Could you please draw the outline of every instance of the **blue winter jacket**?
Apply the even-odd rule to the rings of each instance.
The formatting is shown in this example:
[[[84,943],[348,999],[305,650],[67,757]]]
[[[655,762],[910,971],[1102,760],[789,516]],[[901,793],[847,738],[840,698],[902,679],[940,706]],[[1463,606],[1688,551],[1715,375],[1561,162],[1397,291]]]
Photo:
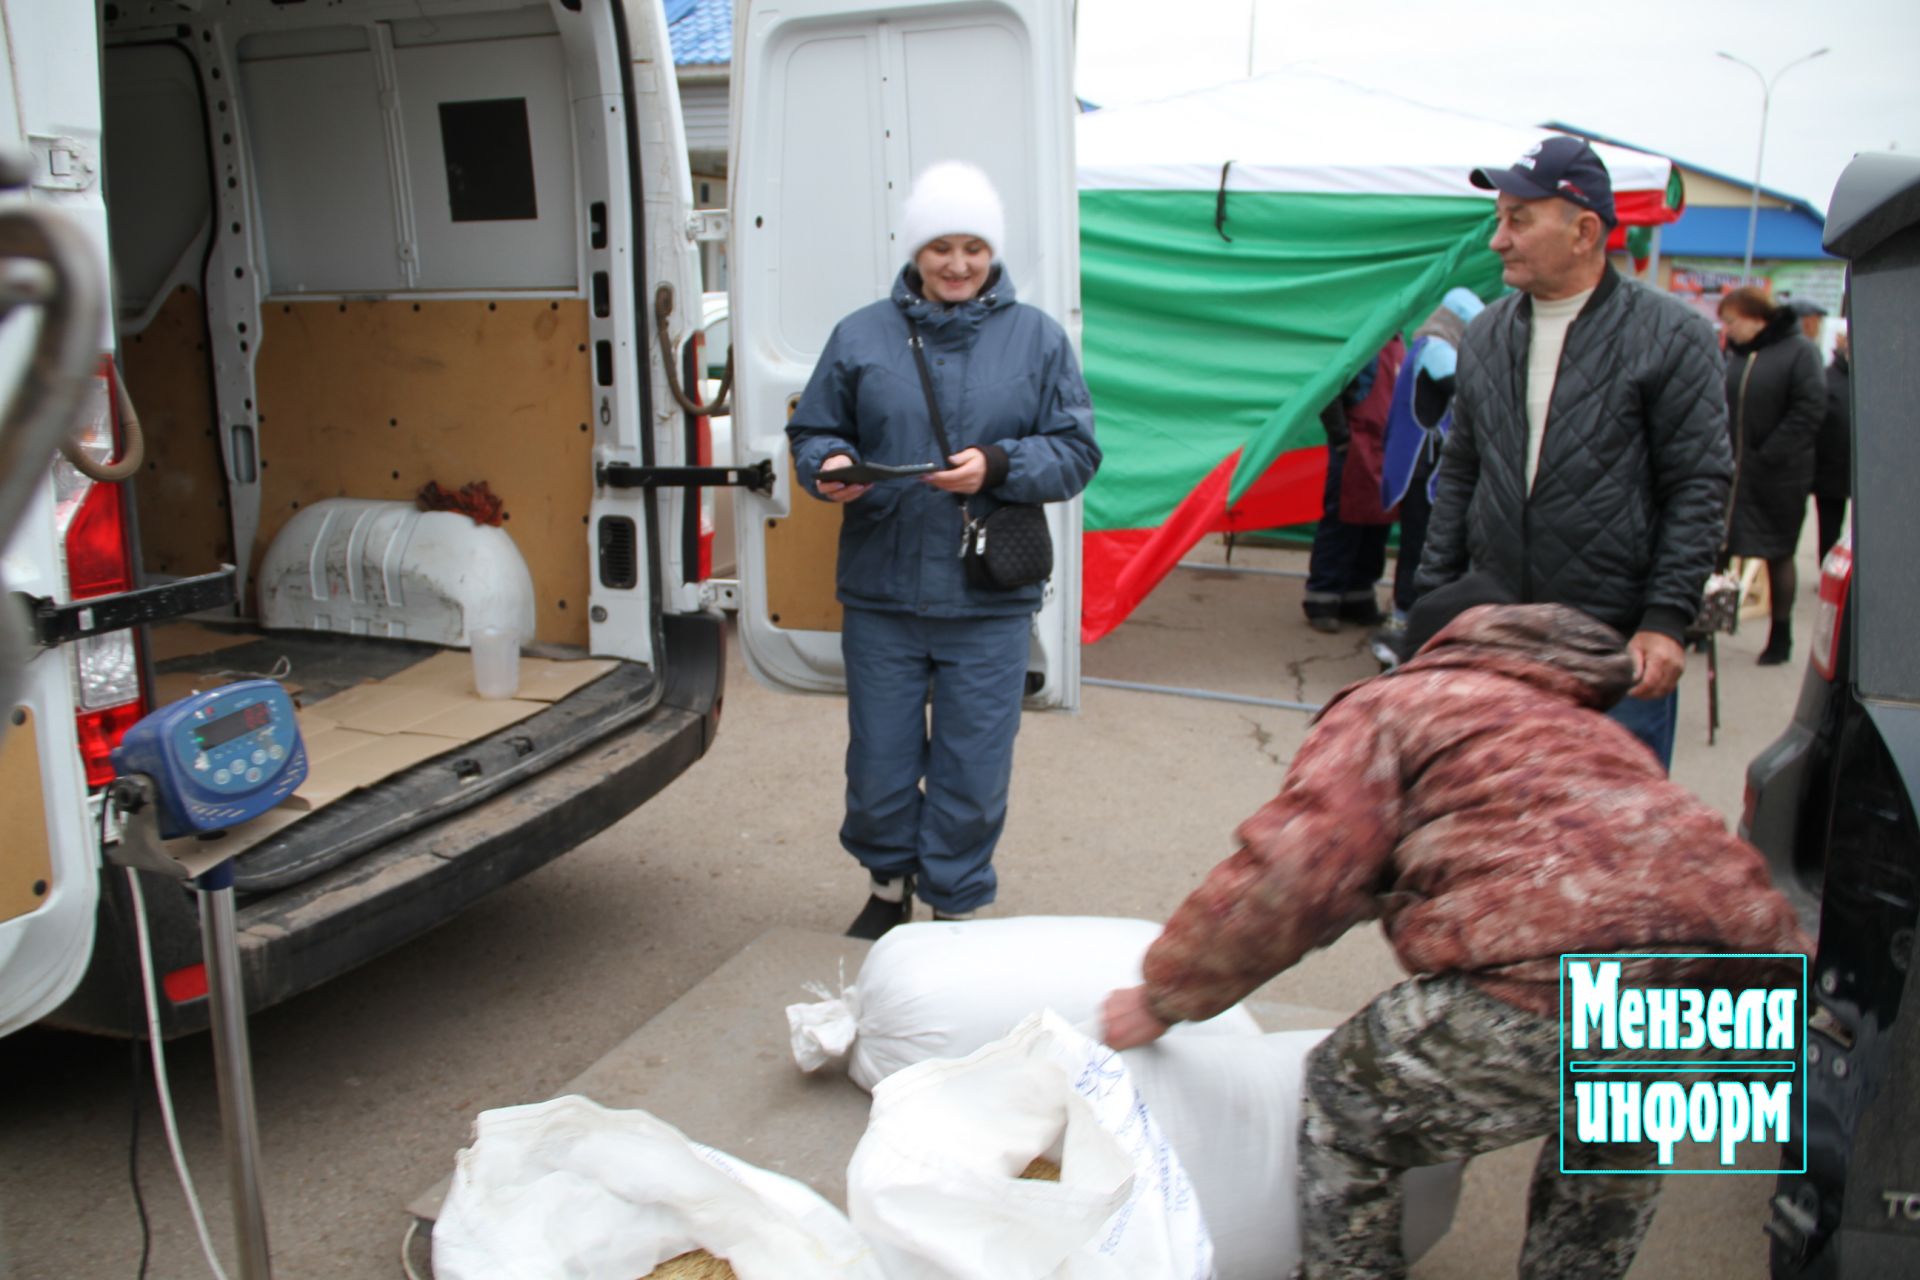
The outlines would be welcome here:
[[[833,454],[894,465],[941,461],[909,339],[909,320],[919,326],[946,433],[955,454],[977,445],[989,459],[985,485],[968,503],[975,517],[1006,503],[1039,503],[1068,500],[1087,486],[1100,461],[1089,394],[1065,331],[1051,317],[1019,302],[1004,268],[996,266],[978,297],[953,307],[923,299],[911,265],[897,278],[891,297],[858,310],[836,325],[787,428],[800,485],[819,501],[814,485],[820,464]],[[1004,592],[969,587],[959,555],[963,522],[957,497],[910,477],[877,482],[864,496],[842,506],[836,597],[846,606],[935,617],[975,617],[1032,612],[1042,600],[1041,584]]]

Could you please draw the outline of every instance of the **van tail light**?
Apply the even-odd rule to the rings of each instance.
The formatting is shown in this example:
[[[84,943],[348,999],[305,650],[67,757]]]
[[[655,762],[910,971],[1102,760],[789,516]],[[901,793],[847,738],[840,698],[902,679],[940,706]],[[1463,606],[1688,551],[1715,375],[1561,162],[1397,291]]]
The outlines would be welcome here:
[[[78,601],[131,590],[135,587],[128,523],[126,484],[93,482],[60,457],[52,463],[57,525],[61,540],[68,601]],[[120,630],[75,641],[68,646],[75,688],[77,734],[89,787],[102,787],[113,779],[109,753],[147,709],[140,682],[139,655],[133,630]],[[117,456],[121,444],[111,361],[103,357],[88,418],[77,433],[83,451],[104,464]]]
[[[162,980],[162,987],[170,1002],[177,1005],[185,1004],[206,998],[210,990],[207,968],[203,961],[167,973]]]
[[[692,580],[706,582],[712,575],[712,558],[716,525],[714,500],[711,489],[703,487],[691,491],[698,528]],[[708,390],[705,379],[704,334],[696,330],[687,344],[687,361],[683,375],[683,385],[703,404],[707,403]],[[692,465],[704,467],[713,465],[711,423],[709,415],[702,413],[692,417]]]
[[[1850,586],[1852,563],[1850,535],[1845,537],[1829,551],[1822,564],[1817,608],[1810,656],[1813,667],[1829,682],[1836,678],[1847,596]]]

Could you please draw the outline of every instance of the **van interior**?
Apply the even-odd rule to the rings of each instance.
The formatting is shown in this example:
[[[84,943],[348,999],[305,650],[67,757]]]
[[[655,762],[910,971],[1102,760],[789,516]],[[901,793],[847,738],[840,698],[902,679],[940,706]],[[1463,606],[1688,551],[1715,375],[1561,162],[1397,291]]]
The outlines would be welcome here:
[[[260,0],[204,25],[172,25],[172,6],[109,7],[103,60],[106,188],[121,372],[145,437],[145,460],[132,486],[138,575],[148,584],[237,568],[239,607],[148,629],[144,658],[154,704],[246,675],[279,677],[299,702],[315,774],[354,781],[342,803],[304,806],[241,862],[241,891],[265,889],[334,864],[393,823],[395,808],[420,811],[489,792],[443,770],[411,789],[364,789],[464,744],[493,742],[503,776],[644,715],[659,693],[649,664],[585,659],[595,569],[608,587],[634,587],[645,572],[635,520],[614,521],[594,538],[594,444],[610,429],[607,388],[616,382],[605,259],[627,247],[605,153],[626,134],[601,118],[622,95],[612,29],[565,36],[549,5],[480,2],[428,19],[410,4],[281,5]],[[452,701],[477,704],[463,651],[467,625],[492,608],[526,645],[522,681],[546,692],[448,715]],[[423,490],[452,512],[424,537]],[[650,657],[645,635],[625,657]]]

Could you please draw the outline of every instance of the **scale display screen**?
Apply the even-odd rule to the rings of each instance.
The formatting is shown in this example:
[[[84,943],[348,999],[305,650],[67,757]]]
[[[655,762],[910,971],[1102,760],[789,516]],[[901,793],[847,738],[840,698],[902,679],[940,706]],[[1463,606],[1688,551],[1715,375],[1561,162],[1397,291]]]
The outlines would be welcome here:
[[[250,705],[237,712],[226,715],[199,726],[193,731],[196,744],[204,750],[230,741],[235,738],[265,727],[272,722],[272,709],[266,702]]]

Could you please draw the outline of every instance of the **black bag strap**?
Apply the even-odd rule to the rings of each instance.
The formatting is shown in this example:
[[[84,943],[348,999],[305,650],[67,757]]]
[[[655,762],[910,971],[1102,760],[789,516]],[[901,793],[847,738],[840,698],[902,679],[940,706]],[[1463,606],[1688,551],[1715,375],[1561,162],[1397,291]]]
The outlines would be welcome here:
[[[943,417],[938,404],[930,372],[924,354],[922,338],[918,326],[908,316],[906,320],[909,330],[909,346],[913,354],[937,443],[941,451],[943,464],[952,466],[953,450],[944,428]],[[955,497],[964,517],[970,519],[967,495],[955,493]]]
[[[909,319],[909,346],[912,350],[936,440],[942,452],[942,461],[951,465],[952,455],[951,445],[944,429],[943,417],[939,408],[929,369],[924,355],[922,338],[917,326]]]

